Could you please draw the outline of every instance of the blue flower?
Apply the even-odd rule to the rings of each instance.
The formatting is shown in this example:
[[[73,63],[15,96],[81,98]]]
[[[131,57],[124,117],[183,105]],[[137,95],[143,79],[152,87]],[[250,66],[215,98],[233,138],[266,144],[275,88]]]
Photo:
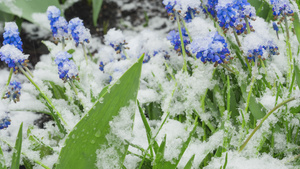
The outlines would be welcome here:
[[[65,19],[65,18],[60,16],[60,11],[57,7],[53,6],[49,6],[47,10],[47,13],[48,19],[50,22],[51,29],[53,34],[53,37],[56,39],[60,39],[64,38],[68,36],[68,23]]]
[[[24,55],[20,50],[13,45],[8,44],[3,46],[0,49],[0,55],[1,61],[3,61],[8,64],[8,67],[13,68],[14,68],[14,71],[16,71],[16,67],[19,66],[27,66],[26,62],[28,62],[27,57],[28,59],[28,55]]]
[[[58,66],[58,70],[59,78],[60,78],[66,82],[68,80],[75,80],[73,79],[79,80],[78,75],[78,70],[76,65],[73,60],[70,60],[68,59],[72,57],[68,52],[60,52],[56,54],[56,57],[55,62]]]
[[[182,17],[185,21],[190,22],[192,18],[192,15],[194,15],[200,11],[200,1],[196,0],[191,0],[183,2],[179,0],[163,0],[163,4],[165,5],[165,9],[167,10],[168,16],[170,16],[171,20],[177,19],[175,18],[176,14],[177,14]]]
[[[88,42],[91,37],[91,35],[89,29],[85,28],[81,19],[77,18],[73,18],[73,19],[69,21],[69,23],[68,27],[71,32],[71,34],[73,38],[76,43],[76,47],[79,43]]]
[[[267,45],[259,45],[256,49],[252,49],[248,50],[247,55],[248,60],[251,61],[256,61],[258,59],[263,59],[263,60],[274,55],[279,55],[278,48],[272,41],[268,41]]]
[[[273,24],[273,28],[277,33],[279,30],[279,29],[276,23],[274,21]]]
[[[290,2],[287,0],[270,0],[272,5],[273,5],[272,11],[273,9],[273,15],[275,16],[284,15],[282,16],[289,15],[293,15],[293,10],[292,10]]]
[[[179,32],[174,30],[173,30],[171,31],[170,31],[167,37],[167,38],[171,43],[174,47],[175,51],[180,54],[182,53],[181,45],[181,41]],[[190,44],[190,41],[188,37],[188,34],[187,34],[185,29],[183,28],[182,28],[183,44],[184,42],[185,49],[187,54],[189,54],[189,52],[186,48],[187,45]]]
[[[103,61],[100,61],[100,63],[99,67],[100,71],[104,71],[104,65]]]
[[[3,40],[3,45],[10,44],[16,46],[22,53],[23,51],[22,44],[23,46],[23,44],[19,35],[18,27],[17,27],[16,23],[12,22],[6,22],[5,25],[5,29],[4,27],[5,32],[3,34],[4,42]]]
[[[203,63],[210,62],[217,64],[227,63],[227,62],[230,58],[230,52],[228,48],[224,38],[216,32],[214,33],[210,33],[207,37],[203,38],[194,39],[190,46],[191,52],[195,54],[197,58],[202,60]]]
[[[203,12],[205,13],[209,13],[214,17],[216,17],[217,12],[216,11],[216,5],[218,4],[218,0],[208,0],[206,6],[207,10],[206,12],[205,8],[203,8]]]
[[[4,99],[8,98],[14,101],[15,103],[19,101],[19,98],[21,94],[20,89],[21,91],[21,83],[16,81],[12,81],[14,82],[10,82],[8,86],[8,92],[5,94]]]
[[[0,119],[0,130],[8,127],[11,123],[11,119],[7,116]]]
[[[247,31],[246,18],[250,19],[255,20],[255,9],[246,1],[248,0],[234,0],[231,2],[227,2],[218,3],[216,7],[218,21],[221,28],[222,27],[225,32],[230,28],[232,28],[239,34],[248,32]],[[248,21],[252,32],[253,31],[254,31],[249,21]]]
[[[123,34],[120,30],[116,30],[115,28],[112,29],[110,29],[104,37],[105,39],[105,44],[107,45],[111,45],[109,46],[113,47],[117,54],[121,53],[124,49],[130,49],[124,45],[126,45],[129,43],[126,43],[125,38]]]

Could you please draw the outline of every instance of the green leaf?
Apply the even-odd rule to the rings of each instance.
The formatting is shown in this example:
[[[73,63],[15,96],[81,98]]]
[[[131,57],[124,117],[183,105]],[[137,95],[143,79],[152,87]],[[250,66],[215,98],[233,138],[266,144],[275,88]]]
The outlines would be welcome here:
[[[14,20],[14,15],[11,15],[11,14],[0,11],[0,21],[6,22],[10,22]]]
[[[97,22],[98,18],[101,8],[103,1],[104,0],[93,0],[93,22],[94,26],[97,26]]]
[[[4,156],[0,145],[0,169],[7,169],[5,163],[5,161]]]
[[[143,56],[120,78],[113,86],[112,86],[106,92],[102,98],[96,102],[96,103],[87,114],[75,127],[70,133],[65,141],[65,145],[62,149],[59,156],[59,162],[57,165],[56,169],[63,169],[86,168],[91,169],[96,167],[95,163],[97,158],[96,150],[100,149],[101,147],[114,143],[109,143],[106,139],[106,135],[110,133],[110,126],[109,124],[113,117],[118,115],[121,108],[129,105],[129,101],[136,101],[139,86]],[[119,164],[121,167],[126,154],[126,152],[120,150],[123,149],[127,149],[126,145],[122,144],[118,152],[119,153],[114,155],[120,158]]]
[[[46,11],[48,7],[49,6],[53,5],[59,7],[60,7],[58,0],[20,0],[8,1],[4,0],[6,1],[0,1],[0,11],[2,11],[11,14],[16,15],[39,25],[43,26],[47,28],[50,26],[46,25],[42,25],[46,23],[46,21],[42,21],[42,19],[47,19],[46,16]],[[37,13],[42,13],[45,15],[43,16],[36,16]]]
[[[22,160],[23,161],[23,165],[24,165],[26,169],[33,169],[33,165],[27,157],[23,157]]]
[[[162,141],[156,154],[156,157],[154,163],[154,168],[158,168],[162,166],[163,163],[164,165],[165,160],[162,158],[164,158],[164,154],[166,143],[166,136],[165,134],[163,141]]]
[[[191,169],[192,168],[192,164],[194,160],[195,156],[195,153],[189,160],[185,166],[184,169]]]
[[[300,44],[300,24],[299,17],[297,13],[298,12],[294,12],[294,18],[293,16],[294,20],[293,22],[296,35],[298,41]]]
[[[21,123],[17,137],[14,149],[12,158],[12,162],[11,169],[19,169],[20,157],[21,153],[22,141],[22,133],[23,123]]]
[[[62,87],[58,85],[51,81],[46,81],[49,82],[50,86],[51,86],[50,90],[52,91],[53,97],[53,98],[58,99],[62,99],[67,100],[67,96],[65,95],[65,91],[64,87]]]
[[[71,49],[67,51],[69,54],[72,54],[76,51],[73,49]]]
[[[248,0],[248,1],[251,5],[252,6],[256,9],[256,15],[262,18],[263,18],[268,21],[269,19],[270,13],[270,11],[272,15],[272,8],[266,1],[260,0]]]
[[[296,80],[297,84],[300,89],[300,70],[298,65],[296,63],[295,65],[295,69],[294,72],[295,70]]]
[[[264,108],[262,104],[257,102],[255,98],[251,95],[249,104],[249,108],[251,113],[254,117],[254,118],[258,120],[259,119],[263,118],[266,114],[266,111],[268,111]],[[247,100],[247,96],[248,94],[246,91],[247,86],[244,82],[241,86],[241,90],[243,94],[244,99]]]

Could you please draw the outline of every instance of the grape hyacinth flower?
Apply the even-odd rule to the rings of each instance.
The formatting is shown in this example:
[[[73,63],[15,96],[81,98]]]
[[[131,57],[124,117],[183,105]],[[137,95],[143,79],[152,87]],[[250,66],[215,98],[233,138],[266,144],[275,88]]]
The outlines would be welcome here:
[[[18,27],[15,22],[6,22],[5,25],[5,29],[4,27],[5,32],[3,34],[4,42],[3,40],[3,45],[4,45],[8,44],[13,45],[18,48],[22,53],[23,51],[22,44],[23,46],[23,44],[19,35],[19,32]]]
[[[9,116],[4,116],[6,117],[0,117],[0,130],[3,129],[7,128],[11,123],[11,118],[10,120]]]
[[[66,82],[69,80],[75,80],[73,79],[79,80],[78,75],[78,70],[76,65],[73,60],[68,60],[73,56],[66,52],[60,51],[62,52],[58,52],[56,55],[55,63],[58,65],[58,70],[59,78],[60,78]]]
[[[203,11],[203,12],[207,14],[208,13],[210,13],[211,14],[213,18],[215,18],[217,13],[216,8],[217,3],[218,5],[218,0],[207,0],[207,3],[203,5],[207,6],[206,7],[206,10],[202,5]]]
[[[107,45],[111,45],[109,46],[113,47],[117,54],[118,54],[124,51],[124,49],[130,49],[124,45],[126,45],[129,43],[126,43],[125,38],[123,34],[120,30],[116,30],[115,28],[112,29],[110,29],[104,37],[105,39],[105,44]]]
[[[278,33],[279,29],[276,23],[274,21],[273,23],[273,28],[276,32],[277,37],[279,40],[279,36]]]
[[[57,7],[53,6],[49,6],[47,10],[47,13],[48,19],[50,22],[50,24],[54,39],[60,39],[67,38],[68,36],[68,23],[65,19],[65,18],[60,16],[61,12],[60,11]]]
[[[167,38],[171,43],[174,47],[175,51],[179,54],[183,53],[182,52],[181,46],[181,42],[180,35],[178,31],[173,30],[171,31],[170,31],[167,37]],[[191,43],[190,42],[187,32],[186,34],[186,30],[183,28],[182,27],[182,32],[183,40],[185,48],[186,48],[187,45]],[[185,49],[187,54],[190,55],[190,52],[186,49]]]
[[[215,67],[218,64],[226,63],[231,59],[229,50],[227,47],[227,43],[226,43],[224,38],[216,32],[215,33],[211,32],[208,36],[204,38],[200,37],[201,38],[196,38],[189,46],[191,52],[195,54],[198,59],[201,59],[202,63],[211,62],[215,63]]]
[[[165,9],[167,10],[168,16],[170,16],[171,20],[177,19],[176,18],[176,16],[177,14],[181,16],[186,22],[190,22],[194,15],[199,13],[200,9],[200,1],[196,0],[188,0],[190,1],[182,0],[163,0],[163,4],[165,5]]]
[[[265,60],[268,57],[270,57],[274,55],[279,55],[278,48],[272,41],[268,41],[267,45],[259,45],[256,49],[252,49],[248,50],[247,55],[247,59],[248,57],[249,62],[254,61],[254,63],[257,59],[261,59]]]
[[[73,18],[73,19],[69,21],[68,27],[75,42],[77,47],[79,43],[83,43],[82,44],[85,42],[89,43],[89,39],[91,38],[90,30],[84,27],[83,22],[82,20],[77,17],[78,18]]]
[[[273,9],[273,14],[275,17],[276,18],[280,15],[284,16],[289,15],[289,16],[293,15],[293,10],[292,10],[290,2],[287,0],[270,0],[270,1],[273,6],[272,11]]]
[[[17,73],[18,66],[24,67],[22,66],[25,66],[26,68],[28,60],[28,55],[24,55],[20,50],[13,45],[8,44],[3,46],[0,49],[0,55],[1,61],[3,61],[8,64],[8,67],[13,68],[15,73]]]
[[[217,17],[219,24],[220,27],[222,27],[226,34],[229,28],[233,28],[238,34],[244,33],[248,33],[247,30],[247,22],[249,23],[250,31],[254,31],[248,20],[249,19],[255,20],[255,9],[246,1],[248,0],[230,0],[226,1],[221,1],[217,4],[216,9],[217,13]]]
[[[20,100],[19,98],[21,94],[20,89],[21,91],[21,83],[16,81],[12,81],[14,82],[10,82],[8,88],[8,90],[3,98],[5,99],[8,98],[14,101],[15,103],[19,101]]]

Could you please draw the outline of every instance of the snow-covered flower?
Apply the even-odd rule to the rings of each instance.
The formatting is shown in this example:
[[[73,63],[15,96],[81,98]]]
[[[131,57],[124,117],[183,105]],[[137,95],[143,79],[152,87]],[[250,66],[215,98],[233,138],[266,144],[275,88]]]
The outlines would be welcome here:
[[[205,8],[203,9],[204,13],[208,13],[206,12],[210,13],[213,17],[216,17],[217,12],[216,11],[216,5],[218,4],[218,0],[207,0],[207,3],[206,4],[202,4],[206,6],[206,10]]]
[[[181,42],[180,35],[178,31],[177,31],[174,30],[170,31],[167,37],[167,38],[171,43],[174,47],[175,50],[180,54],[182,53]],[[191,43],[190,42],[187,32],[186,34],[186,31],[183,27],[182,30],[183,42],[185,47],[185,49],[187,45]],[[189,52],[186,48],[186,53],[189,54]]]
[[[83,22],[82,20],[77,17],[78,18],[73,18],[73,19],[69,21],[68,27],[74,40],[76,43],[77,46],[79,43],[88,42],[91,37],[90,30],[84,27]]]
[[[224,1],[219,1],[216,7],[218,21],[220,26],[221,27],[225,30],[227,30],[230,28],[234,28],[237,33],[240,34],[246,32],[247,28],[246,22],[245,18],[253,19],[254,21],[255,13],[255,9],[246,1],[248,0],[228,0]],[[249,24],[252,30],[253,30],[251,26],[249,21]]]
[[[282,16],[288,15],[292,15],[293,13],[293,12],[290,2],[287,0],[270,0],[270,1],[273,6],[272,11],[273,9],[273,15],[275,16],[284,15]]]
[[[15,72],[16,70],[15,68],[18,66],[26,66],[27,58],[28,60],[28,55],[24,55],[20,50],[13,45],[8,44],[3,46],[0,49],[0,55],[1,61],[3,61],[8,64],[8,67],[13,68]]]
[[[3,45],[10,44],[16,46],[22,53],[23,51],[22,44],[23,46],[23,44],[19,35],[18,27],[15,22],[6,22],[5,25],[5,29],[4,27],[5,32],[3,34],[4,42],[3,40]]]
[[[254,49],[249,49],[247,53],[247,57],[249,61],[256,61],[258,59],[263,59],[263,60],[274,55],[279,55],[278,48],[272,41],[268,41],[266,45],[258,45],[258,47]]]
[[[124,46],[128,44],[126,43],[125,38],[123,34],[120,30],[116,30],[115,28],[111,29],[110,29],[104,37],[105,39],[105,44],[108,45],[109,45],[114,48],[114,49],[117,53],[121,53],[124,49],[128,49],[128,48]]]
[[[49,6],[47,10],[48,19],[50,22],[50,24],[54,39],[55,38],[60,39],[64,38],[68,36],[68,23],[65,18],[60,16],[60,11],[57,7],[53,6]]]
[[[200,1],[196,0],[163,0],[163,4],[164,4],[168,14],[172,19],[176,19],[175,16],[176,15],[175,12],[179,15],[183,17],[183,18],[186,22],[190,22],[193,17],[191,17],[200,11]]]
[[[7,116],[1,117],[0,118],[0,130],[8,127],[11,123],[11,118],[10,120],[9,116],[5,115]]]
[[[190,51],[195,54],[198,59],[202,59],[200,60],[205,63],[208,62],[213,62],[216,64],[227,63],[227,62],[230,58],[230,52],[228,48],[224,38],[216,32],[212,32],[206,37],[205,38],[201,37],[195,39],[189,46],[191,50]]]
[[[73,60],[70,60],[68,59],[72,57],[68,52],[60,52],[56,54],[56,57],[55,62],[58,66],[58,73],[60,78],[66,82],[68,80],[78,79],[78,70],[76,65]]]
[[[19,98],[21,94],[20,89],[21,91],[21,83],[16,81],[11,81],[13,82],[10,82],[8,86],[8,90],[5,95],[4,97],[5,99],[8,98],[14,101],[15,103],[19,101]]]

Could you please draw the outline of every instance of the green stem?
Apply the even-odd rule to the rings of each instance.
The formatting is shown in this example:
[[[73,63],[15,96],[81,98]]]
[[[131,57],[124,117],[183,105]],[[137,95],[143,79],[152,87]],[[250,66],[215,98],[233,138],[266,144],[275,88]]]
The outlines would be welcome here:
[[[188,29],[186,25],[186,23],[183,19],[182,22],[184,26],[190,40],[190,42],[192,42],[192,38]]]
[[[244,19],[246,23],[247,27],[247,33],[250,34],[251,32],[250,25],[247,17],[245,15]]]
[[[25,66],[24,65],[25,70],[29,73],[31,77],[34,77],[30,70]]]
[[[249,141],[255,133],[262,125],[265,120],[276,110],[282,106],[296,99],[296,97],[292,97],[292,98],[286,100],[276,106],[269,112],[265,116],[261,121],[252,132],[250,135],[243,144],[240,148],[239,151],[240,153],[243,150]]]
[[[61,120],[64,124],[65,125],[67,126],[67,124],[62,117],[62,115],[57,111],[55,107],[52,103],[51,101],[46,95],[33,80],[25,71],[21,66],[18,66],[21,71],[27,78],[36,88],[40,93],[41,95],[47,102],[51,107],[52,109],[56,111],[56,114],[55,114],[51,111],[52,116],[56,122],[57,125],[61,133],[66,134],[67,134],[67,132],[63,125],[62,125],[60,121]],[[61,119],[60,120],[57,117],[57,116]]]
[[[239,47],[241,47],[241,44],[237,34],[236,31],[233,31],[234,35],[235,38]]]
[[[288,58],[288,63],[290,66],[288,74],[288,81],[289,83],[291,79],[291,75],[293,71],[293,64],[292,62],[293,58],[291,48],[290,39],[289,30],[287,18],[284,14],[283,18],[284,17],[286,36],[286,41],[287,47],[288,45],[287,52],[289,57]]]
[[[8,86],[11,80],[13,72],[13,68],[10,68],[10,71],[8,79],[6,85],[3,90],[2,97],[0,98],[3,98],[4,97]]]
[[[62,41],[62,51],[64,51],[65,47],[65,40],[63,36]]]
[[[82,46],[85,58],[86,62],[86,65],[88,65],[88,60],[87,53],[86,52],[84,43],[82,43]]]
[[[128,55],[125,48],[123,47],[122,46],[123,49],[122,50],[124,54],[126,59],[129,59]]]
[[[187,66],[186,57],[186,53],[184,45],[183,37],[181,28],[180,19],[177,13],[175,12],[176,19],[178,27],[180,37],[181,43],[181,48],[184,61],[183,68],[184,71],[187,72]]]

